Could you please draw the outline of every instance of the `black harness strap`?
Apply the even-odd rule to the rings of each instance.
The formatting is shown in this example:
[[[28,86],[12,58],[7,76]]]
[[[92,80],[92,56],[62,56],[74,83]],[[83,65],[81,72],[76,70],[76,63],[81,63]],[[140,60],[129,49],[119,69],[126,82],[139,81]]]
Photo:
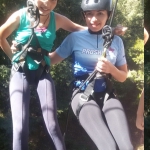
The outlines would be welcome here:
[[[113,94],[113,88],[112,83],[110,77],[107,77],[106,79],[106,83],[107,87],[106,85],[106,90],[103,102],[104,105],[105,103],[108,99],[110,96],[110,94]]]
[[[40,45],[39,41],[34,31],[34,36],[36,40],[36,49],[33,49],[33,48],[29,50],[28,51],[29,56],[35,61],[39,64],[39,67],[37,71],[37,77],[36,75],[37,81],[38,83],[39,79],[44,71],[46,71],[46,73],[49,73],[50,71],[50,66],[47,65],[44,59],[44,56],[48,56],[48,51],[43,49],[42,48]]]
[[[24,46],[20,43],[19,42],[16,46],[20,51],[21,49],[21,51],[17,57],[14,59],[19,59],[17,58],[21,59],[25,59],[25,58],[27,54],[27,49],[28,51],[27,47],[28,48],[30,44],[33,39],[34,35],[34,31],[32,28],[32,33],[27,43],[27,44],[24,45]]]
[[[79,114],[81,109],[86,102],[89,101],[91,95],[92,96],[94,92],[93,90],[95,82],[95,79],[93,79],[87,86],[84,92],[81,94],[77,109],[76,112],[78,118],[79,116]]]
[[[38,65],[39,63],[39,66],[36,73],[36,84],[37,84],[43,72],[46,70],[47,73],[49,73],[50,71],[49,67],[50,68],[46,63],[44,59],[44,56],[48,56],[48,51],[41,48],[40,44],[36,35],[34,31],[32,32],[34,32],[33,35],[33,39],[37,40],[36,41],[36,45],[35,48],[31,46],[30,45],[27,51],[27,55],[31,57]],[[28,70],[27,65],[24,65],[24,70],[28,80],[29,80],[29,68]]]
[[[33,31],[32,29],[32,33],[28,41],[24,46],[20,43],[19,42],[16,46],[20,51],[21,49],[21,51],[17,57],[14,59],[18,59],[19,58],[18,62],[14,62],[12,66],[10,78],[14,75],[14,73],[18,71],[20,67],[24,68],[23,67],[25,63],[25,59],[27,54],[27,49],[32,40],[34,35],[33,36]]]

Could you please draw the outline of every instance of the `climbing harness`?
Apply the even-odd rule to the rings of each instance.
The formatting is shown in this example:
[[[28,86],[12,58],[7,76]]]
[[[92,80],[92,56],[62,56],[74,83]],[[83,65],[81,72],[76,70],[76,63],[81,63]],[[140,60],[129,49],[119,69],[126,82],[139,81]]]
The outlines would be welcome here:
[[[40,15],[39,17],[39,12],[38,8],[34,5],[34,1],[32,0],[28,0],[27,2],[27,6],[28,16],[31,18],[29,19],[31,24],[29,28],[31,29],[31,36],[30,36],[28,41],[27,44],[23,45],[20,43],[19,43],[15,46],[21,51],[13,57],[13,61],[16,60],[18,61],[14,62],[13,63],[13,64],[11,72],[11,77],[12,77],[14,73],[20,69],[20,67],[25,74],[28,82],[30,82],[29,71],[26,61],[26,57],[27,55],[31,57],[39,66],[37,70],[36,77],[36,85],[38,82],[44,70],[45,71],[48,73],[49,73],[49,67],[46,63],[44,59],[44,56],[48,56],[48,51],[41,48],[40,44],[36,35],[34,31],[34,29],[39,23]],[[36,46],[33,46],[30,44],[32,40],[35,40],[36,44]],[[34,21],[34,25],[33,23]]]

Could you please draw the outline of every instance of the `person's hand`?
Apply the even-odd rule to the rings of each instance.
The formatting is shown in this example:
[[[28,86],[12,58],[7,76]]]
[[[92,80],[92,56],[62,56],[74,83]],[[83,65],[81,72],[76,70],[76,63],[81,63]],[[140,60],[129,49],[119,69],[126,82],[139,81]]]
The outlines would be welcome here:
[[[136,123],[136,127],[141,130],[144,130],[144,117],[141,115],[138,116],[137,114]]]
[[[17,52],[18,50],[17,46],[17,42],[16,41],[12,41],[11,50],[13,54]]]
[[[116,35],[122,35],[122,37],[125,33],[127,29],[127,27],[125,27],[120,24],[119,24],[113,29],[113,33]]]
[[[111,73],[112,67],[113,69],[113,64],[109,62],[106,58],[102,57],[99,59],[98,58],[98,62],[96,67],[97,71],[105,73]]]

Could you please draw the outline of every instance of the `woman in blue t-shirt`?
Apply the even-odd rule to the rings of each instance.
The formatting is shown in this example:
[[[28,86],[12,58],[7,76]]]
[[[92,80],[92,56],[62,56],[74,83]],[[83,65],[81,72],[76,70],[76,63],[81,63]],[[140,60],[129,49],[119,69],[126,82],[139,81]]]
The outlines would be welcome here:
[[[104,40],[102,36],[102,29],[107,28],[110,33],[111,29],[105,25],[110,16],[112,9],[112,0],[102,0],[98,1],[88,0],[82,0],[81,8],[82,8],[85,19],[88,29],[86,30],[74,32],[67,36],[60,46],[54,52],[50,54],[51,62],[52,64],[56,64],[71,55],[72,55],[73,59],[73,64],[75,80],[74,85],[74,90],[71,103],[72,108],[74,113],[78,119],[81,125],[93,141],[99,150],[116,150],[118,146],[119,150],[133,150],[132,144],[130,140],[130,136],[127,122],[124,110],[119,100],[117,100],[110,86],[108,75],[112,77],[116,80],[120,82],[124,82],[127,77],[127,66],[123,43],[120,37],[114,35],[111,45],[107,48],[106,53],[106,57],[102,57],[104,50],[104,45],[103,47]],[[96,69],[100,74],[97,73],[95,78],[87,83],[81,88],[82,82]],[[81,89],[81,90],[77,92],[80,87]]]

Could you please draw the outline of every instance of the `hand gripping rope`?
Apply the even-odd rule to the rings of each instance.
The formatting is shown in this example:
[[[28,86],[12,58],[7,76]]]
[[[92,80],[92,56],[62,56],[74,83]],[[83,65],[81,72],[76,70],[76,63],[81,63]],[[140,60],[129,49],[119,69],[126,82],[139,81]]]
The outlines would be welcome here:
[[[104,45],[104,50],[102,56],[105,57],[106,57],[106,50],[108,49],[112,42],[113,38],[112,29],[109,25],[105,25],[102,30],[102,37],[104,40],[103,47]]]

